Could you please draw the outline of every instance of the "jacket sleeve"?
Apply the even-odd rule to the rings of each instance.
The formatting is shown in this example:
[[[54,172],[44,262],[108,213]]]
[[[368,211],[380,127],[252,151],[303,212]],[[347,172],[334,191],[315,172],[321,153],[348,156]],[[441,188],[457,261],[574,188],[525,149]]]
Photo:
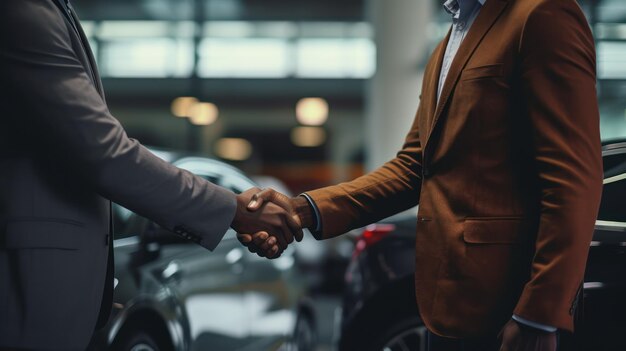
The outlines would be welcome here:
[[[317,206],[321,219],[321,232],[315,234],[318,239],[324,239],[334,237],[353,229],[378,221],[398,212],[408,209],[418,204],[421,190],[421,170],[422,148],[419,137],[418,123],[416,118],[401,150],[396,157],[379,168],[372,172],[349,182],[312,191],[306,192]]]
[[[128,138],[122,126],[111,114],[72,48],[68,27],[53,1],[33,0],[3,1],[0,17],[0,74],[2,89],[24,106],[24,114],[20,116],[5,116],[4,118],[24,118],[50,148],[41,152],[49,152],[59,159],[59,165],[78,164],[76,171],[103,196],[155,221],[168,229],[187,235],[209,250],[215,248],[229,227],[236,208],[235,196],[232,192],[214,185],[186,171],[177,168],[155,157],[135,140]]]
[[[530,280],[525,286],[514,313],[527,320],[572,331],[575,299],[583,278],[590,241],[592,237],[600,199],[603,180],[598,106],[596,92],[595,50],[591,31],[581,10],[574,0],[559,1],[542,1],[530,14],[525,25],[519,47],[521,70],[522,88],[532,128],[530,143],[534,155],[540,189],[540,216]]]

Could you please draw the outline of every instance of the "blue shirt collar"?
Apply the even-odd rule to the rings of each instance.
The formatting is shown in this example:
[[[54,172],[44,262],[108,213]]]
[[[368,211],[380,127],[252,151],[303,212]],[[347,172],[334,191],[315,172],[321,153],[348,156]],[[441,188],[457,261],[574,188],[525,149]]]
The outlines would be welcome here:
[[[467,18],[471,13],[474,8],[476,7],[479,3],[481,7],[487,0],[446,0],[443,5],[445,10],[452,15],[454,20],[462,20]]]

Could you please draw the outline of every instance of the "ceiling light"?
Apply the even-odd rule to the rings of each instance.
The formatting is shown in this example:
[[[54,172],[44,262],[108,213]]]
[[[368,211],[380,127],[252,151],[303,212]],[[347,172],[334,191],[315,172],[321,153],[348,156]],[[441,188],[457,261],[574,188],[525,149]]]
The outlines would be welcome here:
[[[189,116],[190,120],[192,124],[197,125],[204,126],[212,124],[216,121],[218,117],[219,111],[216,105],[212,103],[198,103],[190,107]]]
[[[198,100],[194,97],[178,97],[172,101],[171,107],[171,111],[174,116],[178,117],[182,117],[182,118],[190,116],[190,111],[191,107],[197,104]]]
[[[329,108],[328,104],[326,100],[321,98],[304,98],[297,102],[296,109],[296,113],[297,119],[300,123],[304,125],[317,126],[323,125],[327,121],[329,112]]]
[[[326,133],[324,129],[317,127],[297,127],[292,130],[291,135],[291,140],[294,145],[301,147],[317,147],[322,145],[326,140]]]
[[[250,142],[244,139],[238,138],[223,138],[218,140],[215,146],[215,151],[216,155],[224,159],[235,161],[243,161],[247,159],[251,156],[252,152],[252,146]]]

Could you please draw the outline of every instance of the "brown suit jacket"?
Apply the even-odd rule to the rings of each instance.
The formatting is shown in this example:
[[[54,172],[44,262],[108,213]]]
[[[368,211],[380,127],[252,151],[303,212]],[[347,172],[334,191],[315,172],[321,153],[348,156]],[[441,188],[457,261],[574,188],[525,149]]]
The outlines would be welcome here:
[[[320,237],[329,238],[419,204],[416,251],[416,294],[422,317],[428,328],[438,334],[455,337],[477,336],[498,331],[513,313],[529,320],[568,330],[573,330],[573,301],[582,282],[588,249],[601,196],[602,174],[598,110],[595,86],[595,54],[593,38],[583,13],[574,0],[488,0],[482,9],[455,57],[438,104],[436,98],[439,73],[448,38],[438,45],[426,67],[421,99],[414,123],[398,156],[373,172],[351,182],[308,192],[320,210],[322,229]]]

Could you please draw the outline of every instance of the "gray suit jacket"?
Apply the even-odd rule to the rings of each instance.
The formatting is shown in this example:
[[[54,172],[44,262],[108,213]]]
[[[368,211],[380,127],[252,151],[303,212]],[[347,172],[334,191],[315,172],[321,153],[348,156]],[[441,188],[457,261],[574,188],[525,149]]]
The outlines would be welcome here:
[[[209,249],[213,249],[222,238],[233,218],[236,206],[234,194],[164,162],[150,153],[135,140],[128,138],[120,124],[108,111],[94,61],[77,19],[65,11],[63,0],[2,0],[0,4],[0,347],[77,350],[85,348],[100,316],[105,321],[110,309],[112,271],[110,267],[111,255],[111,200],[143,215]]]

